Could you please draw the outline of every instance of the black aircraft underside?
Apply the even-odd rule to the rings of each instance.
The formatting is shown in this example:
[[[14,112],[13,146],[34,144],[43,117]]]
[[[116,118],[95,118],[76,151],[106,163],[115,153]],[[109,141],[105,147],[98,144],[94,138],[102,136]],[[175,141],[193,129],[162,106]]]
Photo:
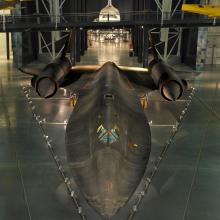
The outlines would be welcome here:
[[[89,84],[79,96],[79,100],[69,120],[66,131],[66,148],[69,164],[75,180],[88,202],[103,216],[108,219],[114,215],[120,207],[123,207],[137,187],[145,171],[150,153],[151,138],[149,125],[138,97],[135,90],[128,85],[124,76],[120,75],[117,67],[111,63],[106,63],[99,71],[96,75],[95,79]]]
[[[152,43],[154,59],[149,64],[149,69],[141,68],[120,67],[110,61],[100,67],[94,66],[73,66],[71,62],[66,56],[66,52],[69,40],[68,39],[60,58],[49,64],[41,70],[20,69],[22,72],[33,75],[31,83],[40,97],[47,98],[54,96],[59,88],[67,87],[76,95],[74,108],[67,125],[66,134],[66,151],[69,164],[72,174],[78,187],[88,202],[103,218],[108,219],[115,215],[120,208],[124,206],[137,188],[143,176],[147,166],[150,153],[151,143],[151,135],[148,121],[144,112],[147,102],[143,99],[149,91],[158,90],[164,99],[170,101],[175,101],[181,97],[187,86],[186,81],[181,79],[175,70],[170,67],[162,61],[158,59],[155,48]]]

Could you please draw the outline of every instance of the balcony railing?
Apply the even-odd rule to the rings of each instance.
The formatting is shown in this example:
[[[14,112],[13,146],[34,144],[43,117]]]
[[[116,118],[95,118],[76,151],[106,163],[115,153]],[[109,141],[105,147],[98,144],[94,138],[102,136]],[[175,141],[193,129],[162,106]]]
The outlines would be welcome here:
[[[171,13],[163,13],[151,11],[133,11],[131,12],[124,12],[120,13],[121,18],[120,22],[109,21],[101,22],[95,22],[93,21],[99,17],[99,12],[89,13],[79,13],[63,14],[59,16],[55,15],[42,14],[20,15],[0,15],[0,29],[4,31],[11,28],[16,28],[20,29],[29,27],[30,29],[34,29],[41,28],[45,26],[45,28],[59,29],[73,27],[85,27],[89,26],[94,27],[108,26],[107,22],[110,23],[109,26],[115,24],[120,26],[133,25],[142,25],[163,27],[170,26],[203,26],[220,25],[220,19],[212,18],[202,15],[195,14],[191,13],[183,13],[182,11],[178,11],[172,15]]]

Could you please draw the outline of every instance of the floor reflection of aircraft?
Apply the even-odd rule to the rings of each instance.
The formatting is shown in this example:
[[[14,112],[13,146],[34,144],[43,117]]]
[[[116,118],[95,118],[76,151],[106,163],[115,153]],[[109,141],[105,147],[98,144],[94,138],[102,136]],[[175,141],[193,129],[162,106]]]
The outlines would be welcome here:
[[[220,17],[220,5],[205,5],[189,4],[183,4],[182,7],[182,11],[195,13],[200,14],[206,15],[210,17]]]
[[[185,80],[180,79],[174,70],[159,59],[153,43],[152,44],[154,58],[149,64],[149,69],[118,66],[112,62],[108,62],[101,66],[72,66],[70,61],[66,56],[66,52],[69,47],[70,34],[60,58],[49,64],[41,70],[27,69],[20,69],[25,73],[33,75],[31,83],[40,97],[47,98],[54,96],[60,87],[66,87],[71,90],[74,94],[78,94],[77,101],[69,120],[66,131],[66,148],[69,165],[76,183],[89,204],[95,208],[103,218],[108,219],[115,215],[118,210],[125,205],[137,187],[144,174],[150,153],[151,143],[151,136],[149,124],[144,111],[147,106],[143,98],[149,92],[153,90],[159,90],[162,96],[165,100],[174,101],[180,98],[186,88],[186,84]]]
[[[14,7],[16,3],[24,2],[33,1],[31,0],[1,0],[0,3],[0,10],[14,9]]]

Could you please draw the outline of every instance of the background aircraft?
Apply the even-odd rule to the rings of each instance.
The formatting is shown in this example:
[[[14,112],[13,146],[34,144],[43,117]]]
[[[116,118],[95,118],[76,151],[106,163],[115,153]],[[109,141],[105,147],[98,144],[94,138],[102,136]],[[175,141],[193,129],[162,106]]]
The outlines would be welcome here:
[[[220,17],[220,6],[218,5],[205,5],[189,4],[183,4],[182,7],[182,11],[195,13],[209,16],[210,17]]]
[[[0,10],[14,9],[15,4],[17,3],[24,2],[29,2],[33,0],[1,0],[0,3]]]

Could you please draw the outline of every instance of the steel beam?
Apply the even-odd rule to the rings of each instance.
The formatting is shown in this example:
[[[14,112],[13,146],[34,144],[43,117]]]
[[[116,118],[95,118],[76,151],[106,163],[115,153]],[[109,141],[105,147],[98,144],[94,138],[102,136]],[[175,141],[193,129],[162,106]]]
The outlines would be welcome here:
[[[39,47],[38,51],[39,49],[38,53],[41,54],[42,54],[42,49],[41,38],[40,31],[38,31],[38,49]],[[39,9],[39,0],[35,0],[36,13],[39,14],[40,10]],[[37,24],[40,24],[40,18],[37,18]]]

